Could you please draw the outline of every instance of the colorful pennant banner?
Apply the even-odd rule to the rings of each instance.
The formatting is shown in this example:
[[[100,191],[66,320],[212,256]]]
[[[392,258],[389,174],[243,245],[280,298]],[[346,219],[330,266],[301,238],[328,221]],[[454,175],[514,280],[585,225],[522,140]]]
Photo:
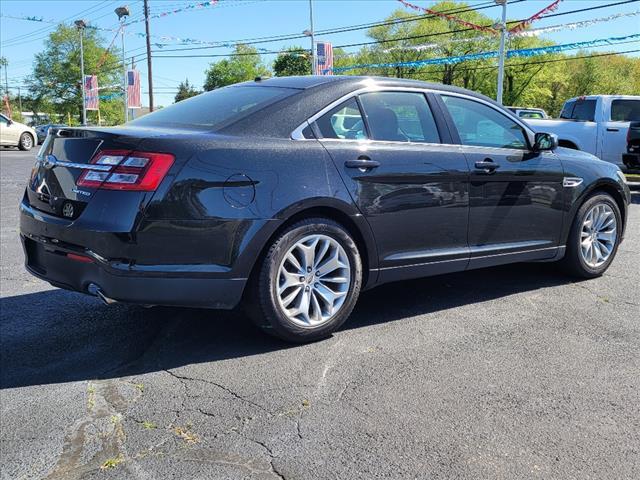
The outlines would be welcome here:
[[[364,68],[418,67],[432,65],[443,65],[460,63],[466,61],[481,60],[499,57],[499,51],[491,51],[459,56],[446,57],[405,62],[364,64],[334,68],[333,71],[335,73]],[[541,47],[528,49],[512,50],[506,52],[506,58],[523,57],[529,57],[561,52],[574,49],[595,47],[605,45],[614,45],[618,42],[629,40],[640,40],[640,34],[633,34],[621,37],[613,37],[602,39]]]
[[[555,1],[543,9],[533,15],[527,19],[508,29],[508,33],[516,33],[521,31],[525,29],[529,25],[535,21],[538,20],[548,13],[555,11],[558,7],[562,0],[555,0]]]
[[[471,23],[464,20],[458,17],[434,10],[416,5],[409,2],[405,0],[396,0],[405,6],[414,10],[423,12],[461,24],[476,30],[489,32],[492,33],[498,33],[498,31],[492,27],[488,26],[483,26]]]

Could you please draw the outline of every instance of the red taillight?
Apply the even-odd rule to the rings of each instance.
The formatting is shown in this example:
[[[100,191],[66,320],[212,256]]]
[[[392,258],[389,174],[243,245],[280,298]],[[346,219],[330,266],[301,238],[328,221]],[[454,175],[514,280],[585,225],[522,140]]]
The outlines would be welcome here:
[[[91,160],[90,164],[104,167],[100,170],[94,169],[85,169],[78,179],[77,185],[83,187],[119,190],[142,191],[155,191],[174,162],[174,156],[170,154],[119,150],[105,150],[100,152]]]

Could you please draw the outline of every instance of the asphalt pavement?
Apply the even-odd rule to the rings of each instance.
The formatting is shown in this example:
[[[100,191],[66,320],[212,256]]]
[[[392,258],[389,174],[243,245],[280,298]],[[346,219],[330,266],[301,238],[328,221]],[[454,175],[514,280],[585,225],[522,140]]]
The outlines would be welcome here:
[[[291,346],[258,333],[240,313],[192,309],[105,306],[92,297],[57,289],[25,273],[18,235],[18,205],[36,153],[1,149],[0,153],[1,207],[0,432],[0,479],[371,479],[481,479],[635,479],[640,478],[640,193],[635,193],[626,237],[610,270],[600,279],[576,282],[547,264],[521,264],[388,285],[363,294],[348,324],[328,340],[304,346]]]

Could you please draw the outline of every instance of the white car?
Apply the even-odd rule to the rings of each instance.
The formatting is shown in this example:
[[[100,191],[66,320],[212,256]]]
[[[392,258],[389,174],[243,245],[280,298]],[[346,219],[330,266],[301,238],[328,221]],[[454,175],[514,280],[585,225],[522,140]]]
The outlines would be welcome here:
[[[24,124],[14,121],[2,114],[0,114],[0,145],[5,146],[16,146],[21,150],[30,150],[33,146],[37,144],[37,135],[34,129]]]
[[[524,119],[535,131],[553,133],[558,136],[560,146],[584,151],[592,154],[605,161],[616,164],[624,171],[623,155],[627,153],[627,138],[630,122],[640,121],[640,96],[620,95],[594,95],[573,98],[565,102],[559,119]]]

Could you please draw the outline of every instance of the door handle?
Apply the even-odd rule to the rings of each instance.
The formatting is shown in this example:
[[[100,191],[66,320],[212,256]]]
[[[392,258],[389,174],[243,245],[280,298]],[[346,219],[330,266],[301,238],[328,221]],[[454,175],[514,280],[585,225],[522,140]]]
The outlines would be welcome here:
[[[345,161],[345,167],[348,168],[365,169],[369,169],[376,168],[380,166],[380,162],[371,159],[365,156],[362,156],[355,160],[349,160]]]
[[[482,170],[486,173],[492,173],[497,169],[499,168],[499,164],[494,162],[491,158],[487,158],[482,161],[479,161],[475,162],[475,168],[481,170]]]
[[[619,130],[619,128],[612,127],[608,127],[606,130],[606,131],[611,132],[618,132]]]

